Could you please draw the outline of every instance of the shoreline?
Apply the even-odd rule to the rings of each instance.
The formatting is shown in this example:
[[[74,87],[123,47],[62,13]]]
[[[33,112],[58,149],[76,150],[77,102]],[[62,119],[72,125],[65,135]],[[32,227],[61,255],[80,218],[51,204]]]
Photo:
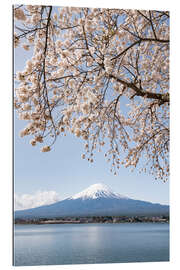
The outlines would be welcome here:
[[[32,224],[37,225],[56,224],[111,224],[130,223],[169,223],[169,217],[165,217],[159,216],[161,217],[87,217],[61,218],[53,218],[49,219],[47,218],[43,218],[35,219],[37,218],[31,219],[15,219],[14,221],[14,225],[25,225]]]
[[[70,225],[74,225],[89,224],[134,224],[147,223],[147,224],[151,223],[156,224],[154,223],[158,224],[156,223],[163,224],[169,224],[169,222],[156,222],[151,221],[147,222],[126,222],[110,223],[111,222],[103,223],[96,222],[88,223],[14,223],[14,225],[65,225],[63,224]]]

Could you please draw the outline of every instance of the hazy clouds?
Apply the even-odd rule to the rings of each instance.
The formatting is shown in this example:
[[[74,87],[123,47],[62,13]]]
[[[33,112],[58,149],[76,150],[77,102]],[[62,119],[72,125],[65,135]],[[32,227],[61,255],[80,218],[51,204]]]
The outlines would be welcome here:
[[[39,191],[33,194],[24,194],[20,195],[16,194],[14,196],[14,206],[15,210],[19,210],[32,208],[44,205],[46,205],[54,203],[60,200],[59,194],[55,191]]]

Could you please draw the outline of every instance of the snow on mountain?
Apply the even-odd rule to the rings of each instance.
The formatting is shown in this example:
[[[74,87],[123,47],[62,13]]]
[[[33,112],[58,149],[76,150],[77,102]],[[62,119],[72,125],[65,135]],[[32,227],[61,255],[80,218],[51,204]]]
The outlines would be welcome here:
[[[96,184],[92,185],[91,186],[81,192],[77,193],[77,194],[71,197],[69,197],[69,199],[74,199],[72,200],[79,199],[85,200],[88,199],[107,198],[111,198],[124,199],[128,198],[112,191],[109,187],[101,183]]]

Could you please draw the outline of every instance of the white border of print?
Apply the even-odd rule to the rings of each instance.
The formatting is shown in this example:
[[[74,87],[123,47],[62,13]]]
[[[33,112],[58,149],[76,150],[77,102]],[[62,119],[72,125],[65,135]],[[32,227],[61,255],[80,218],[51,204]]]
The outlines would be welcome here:
[[[0,231],[0,244],[1,256],[0,265],[5,269],[13,269],[12,262],[12,96],[11,92],[12,86],[12,69],[11,65],[12,61],[12,46],[11,42],[12,38],[12,4],[36,4],[70,6],[102,7],[132,9],[147,9],[170,10],[171,16],[171,59],[170,63],[171,67],[171,91],[172,95],[171,102],[171,166],[170,189],[171,223],[170,227],[171,243],[170,262],[156,263],[140,263],[118,264],[79,265],[65,266],[41,266],[41,269],[68,270],[110,269],[127,269],[144,270],[144,266],[148,270],[154,268],[163,267],[163,269],[179,269],[180,263],[179,249],[180,237],[179,229],[180,227],[180,218],[179,214],[180,196],[179,168],[178,167],[179,163],[178,150],[180,149],[179,138],[179,106],[180,95],[177,93],[180,92],[178,79],[179,61],[175,59],[180,59],[179,46],[179,27],[180,23],[179,18],[177,1],[153,0],[149,1],[139,0],[134,1],[132,0],[121,1],[115,0],[108,1],[108,0],[53,0],[36,1],[34,0],[14,1],[9,0],[1,5],[1,40],[0,44],[1,60],[0,64],[1,72],[1,114],[1,130],[0,135],[1,149],[0,162],[1,166],[0,211],[1,216]],[[37,267],[29,267],[28,270],[37,269]],[[21,267],[21,270],[27,269],[26,267]]]

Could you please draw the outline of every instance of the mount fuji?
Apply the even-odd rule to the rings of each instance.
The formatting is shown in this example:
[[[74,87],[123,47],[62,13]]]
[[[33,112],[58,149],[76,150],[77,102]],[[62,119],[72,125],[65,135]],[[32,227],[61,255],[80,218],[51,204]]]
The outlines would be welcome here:
[[[15,211],[15,218],[42,218],[65,217],[79,217],[102,216],[152,216],[169,215],[169,206],[139,200],[135,200],[112,191],[110,188],[105,185],[100,183],[92,185],[86,189],[79,193],[73,196],[67,198],[58,202],[52,204],[30,209],[24,210]]]

